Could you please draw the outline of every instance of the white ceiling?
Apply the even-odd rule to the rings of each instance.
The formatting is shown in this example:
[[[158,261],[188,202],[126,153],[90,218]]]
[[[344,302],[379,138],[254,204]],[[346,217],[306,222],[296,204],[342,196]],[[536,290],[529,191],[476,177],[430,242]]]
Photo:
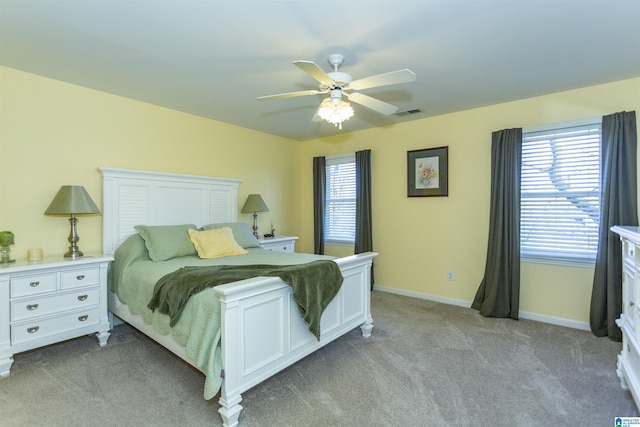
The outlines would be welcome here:
[[[640,0],[361,0],[341,1],[91,0],[0,0],[0,61],[2,65],[299,141],[406,121],[565,90],[640,76]],[[345,124],[342,131],[325,122],[310,122],[324,94],[257,103],[258,96],[316,88],[318,83],[291,63],[300,59],[313,61],[329,72],[328,54],[343,53],[346,62],[341,70],[356,79],[408,67],[417,74],[416,82],[366,90],[362,92],[399,107],[399,112],[419,108],[421,113],[402,116],[383,116],[355,104],[356,115]]]

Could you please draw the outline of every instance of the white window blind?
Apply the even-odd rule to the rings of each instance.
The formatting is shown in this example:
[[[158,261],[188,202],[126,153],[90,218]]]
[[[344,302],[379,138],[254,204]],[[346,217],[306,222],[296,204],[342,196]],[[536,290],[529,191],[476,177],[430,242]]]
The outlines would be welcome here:
[[[325,241],[335,243],[353,243],[355,238],[356,194],[356,181],[355,154],[331,157],[326,157],[326,203],[324,217],[324,225]]]
[[[588,124],[523,133],[521,184],[521,255],[523,260],[584,265],[593,263],[597,254],[600,204],[600,145],[601,123]]]

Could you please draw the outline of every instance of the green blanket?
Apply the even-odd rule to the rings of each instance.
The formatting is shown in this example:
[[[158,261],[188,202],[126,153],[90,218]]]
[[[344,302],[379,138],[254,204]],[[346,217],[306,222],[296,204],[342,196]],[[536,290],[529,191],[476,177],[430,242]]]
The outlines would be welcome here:
[[[259,265],[237,266],[232,265],[218,266],[188,266],[163,276],[155,285],[153,295],[147,307],[153,310],[157,309],[162,313],[170,316],[170,325],[175,326],[189,297],[207,288],[240,280],[261,276],[272,277],[276,276],[291,286],[294,300],[297,304],[300,312],[309,329],[319,341],[320,335],[320,319],[325,309],[338,292],[343,282],[343,277],[337,264],[329,260],[318,260],[306,264],[288,265]]]

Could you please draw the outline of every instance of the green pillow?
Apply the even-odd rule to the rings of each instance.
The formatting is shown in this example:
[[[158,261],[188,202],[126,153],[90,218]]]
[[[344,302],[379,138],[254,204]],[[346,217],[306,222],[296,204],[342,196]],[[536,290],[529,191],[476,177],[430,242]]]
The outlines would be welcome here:
[[[221,229],[219,228],[227,227],[231,228],[234,238],[238,244],[244,248],[261,247],[260,243],[253,234],[252,230],[248,224],[244,222],[238,222],[234,223],[223,223],[209,224],[202,227],[202,230]]]
[[[183,225],[161,226],[154,226],[138,225],[134,227],[140,234],[144,241],[151,260],[156,261],[165,261],[177,257],[193,255],[197,254],[196,250],[188,234],[188,229],[198,229],[194,224],[185,224]]]

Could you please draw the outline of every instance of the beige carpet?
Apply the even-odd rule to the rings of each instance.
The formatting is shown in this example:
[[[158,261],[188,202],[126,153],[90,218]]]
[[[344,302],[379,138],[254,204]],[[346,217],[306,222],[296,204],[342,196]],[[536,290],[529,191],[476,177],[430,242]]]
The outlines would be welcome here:
[[[622,390],[615,372],[616,356],[622,345],[586,332],[531,321],[483,318],[474,310],[389,294],[375,291],[371,300],[375,326],[371,339],[364,340],[357,329],[244,394],[240,426],[614,426],[614,416],[639,416],[630,394]],[[128,326],[117,326],[106,348],[100,348],[93,337],[85,337],[17,355],[10,378],[0,380],[0,426],[220,426],[217,399],[206,401],[202,398],[203,378],[201,374]]]

